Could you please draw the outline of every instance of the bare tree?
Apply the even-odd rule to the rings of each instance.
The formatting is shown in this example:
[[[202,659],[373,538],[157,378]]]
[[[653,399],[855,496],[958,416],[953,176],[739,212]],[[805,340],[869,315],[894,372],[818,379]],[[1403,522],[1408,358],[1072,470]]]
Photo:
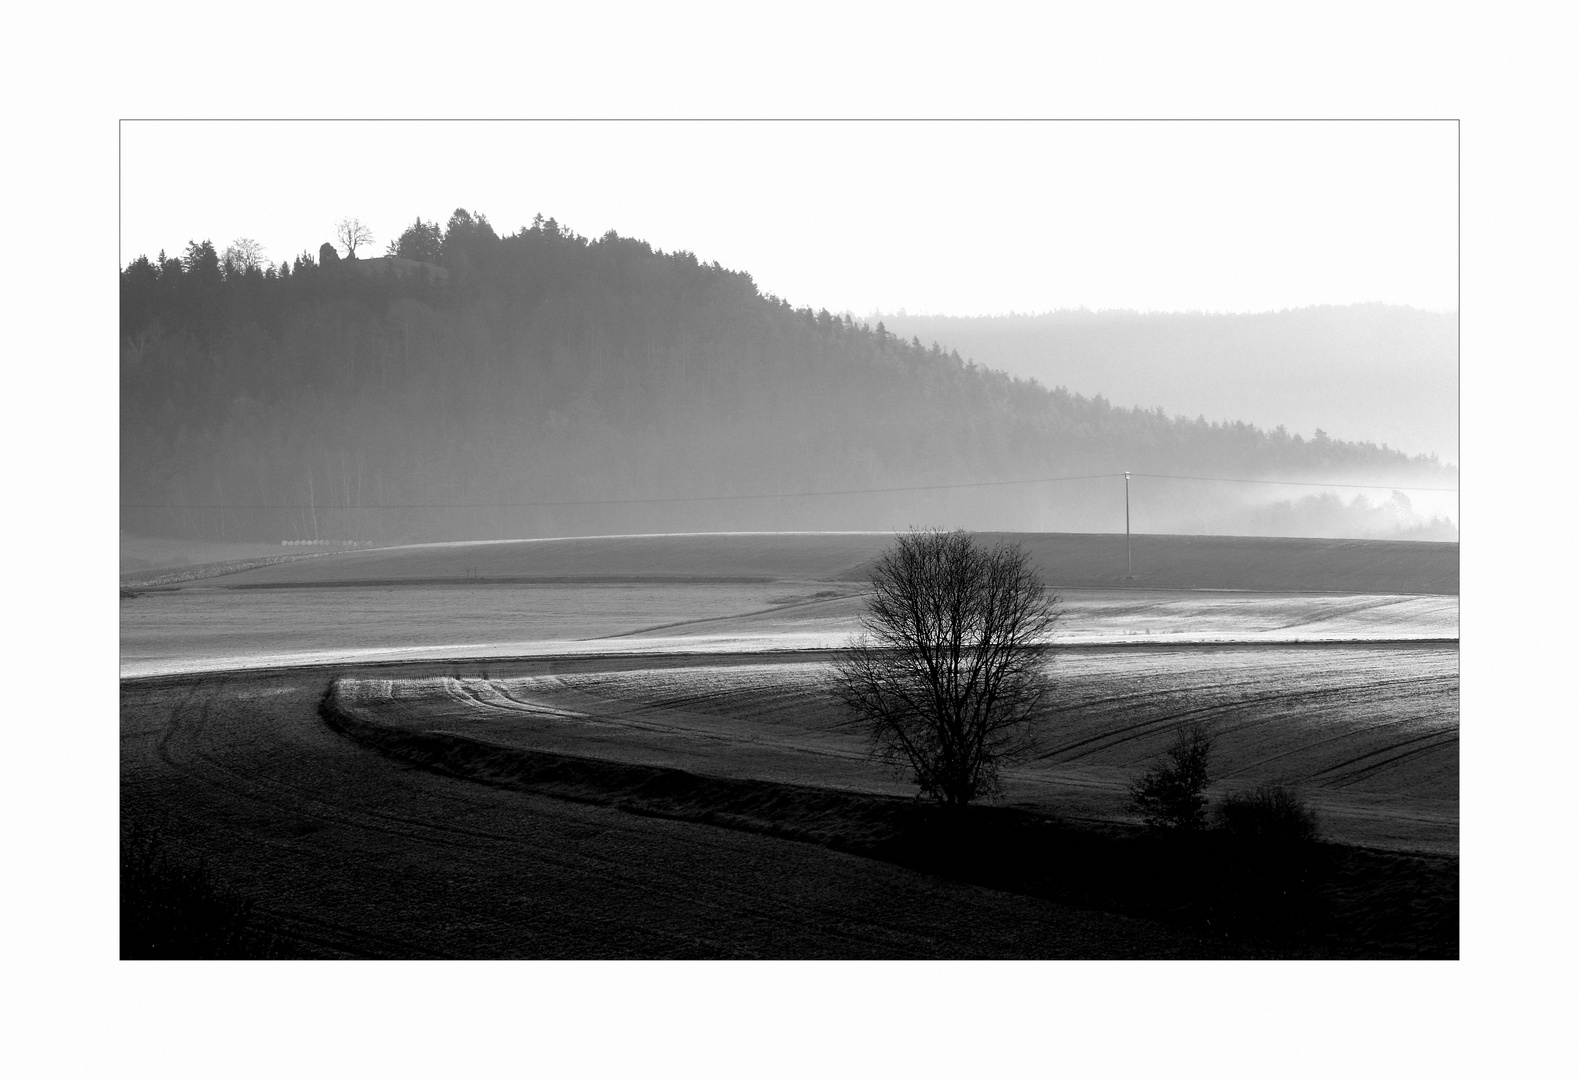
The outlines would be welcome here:
[[[346,218],[336,226],[336,238],[346,250],[348,259],[354,259],[357,246],[373,243],[374,237],[371,229],[356,218]]]
[[[224,251],[221,260],[227,274],[243,274],[254,269],[262,269],[264,248],[258,241],[243,237],[237,237]]]
[[[835,664],[835,693],[869,730],[875,753],[902,771],[908,770],[921,793],[956,808],[998,790],[1000,767],[1029,750],[1036,721],[1051,690],[1044,645],[1059,615],[1058,598],[1048,591],[1019,545],[980,546],[969,533],[932,530],[903,535],[878,561],[871,575],[872,592],[861,635]]]

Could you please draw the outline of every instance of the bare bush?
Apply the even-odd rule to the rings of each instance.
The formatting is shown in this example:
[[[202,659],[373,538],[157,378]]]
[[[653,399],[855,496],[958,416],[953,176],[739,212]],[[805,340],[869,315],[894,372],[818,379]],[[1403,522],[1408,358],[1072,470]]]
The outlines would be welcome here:
[[[1229,794],[1216,809],[1217,826],[1233,836],[1264,843],[1287,845],[1307,844],[1317,839],[1320,833],[1319,821],[1314,811],[1310,809],[1297,789],[1279,782],[1266,782],[1248,792]]]

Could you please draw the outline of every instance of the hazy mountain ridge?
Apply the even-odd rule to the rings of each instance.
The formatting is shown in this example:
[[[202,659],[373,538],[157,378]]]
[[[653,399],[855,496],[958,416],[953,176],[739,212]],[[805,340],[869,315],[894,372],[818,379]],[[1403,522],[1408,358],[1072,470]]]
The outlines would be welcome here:
[[[979,527],[1070,530],[1122,528],[1122,480],[830,497],[518,506],[478,505],[742,496],[1137,471],[1452,486],[1457,470],[1381,447],[1131,409],[986,369],[948,350],[761,294],[749,275],[611,234],[590,242],[547,220],[500,239],[482,216],[457,212],[444,230],[407,231],[396,254],[447,272],[402,273],[367,261],[322,265],[302,256],[291,271],[224,265],[210,245],[189,244],[185,259],[136,260],[121,273],[122,527],[233,540],[317,536],[426,539],[727,528],[888,528],[931,521]],[[1137,527],[1156,531],[1223,531],[1247,509],[1237,493],[1154,485],[1136,500]]]
[[[1161,313],[1075,310],[979,317],[874,314],[898,334],[936,340],[984,363],[1025,378],[1087,394],[1099,392],[1120,405],[1165,408],[1169,413],[1245,420],[1267,428],[1285,427],[1309,437],[1321,428],[1334,437],[1375,442],[1456,463],[1458,455],[1458,314],[1375,303],[1338,306],[1317,306],[1251,314]]]

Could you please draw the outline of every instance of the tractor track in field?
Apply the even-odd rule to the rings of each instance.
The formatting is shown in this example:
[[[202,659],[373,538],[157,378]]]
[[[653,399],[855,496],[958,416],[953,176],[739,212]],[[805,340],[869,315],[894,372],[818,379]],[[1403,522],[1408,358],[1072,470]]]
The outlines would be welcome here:
[[[1365,778],[1385,767],[1441,749],[1458,742],[1457,732],[1431,731],[1409,739],[1401,740],[1321,770],[1315,774],[1315,778],[1337,774],[1336,781],[1332,786],[1347,786]],[[1365,765],[1346,774],[1342,770],[1383,754],[1393,754],[1393,756]]]
[[[1280,691],[1265,691],[1251,695],[1212,702],[1193,708],[1154,716],[1052,748],[1038,755],[1039,760],[1073,762],[1147,736],[1157,731],[1216,714],[1261,709],[1271,704],[1319,700],[1353,695],[1354,687],[1331,687],[1298,688]],[[1428,680],[1416,677],[1367,682],[1364,689],[1369,693],[1385,688],[1418,686]],[[1135,694],[1109,699],[1105,703],[1117,704],[1154,695]],[[1194,693],[1217,690],[1218,686],[1192,688]],[[1076,755],[1068,751],[1086,748]]]

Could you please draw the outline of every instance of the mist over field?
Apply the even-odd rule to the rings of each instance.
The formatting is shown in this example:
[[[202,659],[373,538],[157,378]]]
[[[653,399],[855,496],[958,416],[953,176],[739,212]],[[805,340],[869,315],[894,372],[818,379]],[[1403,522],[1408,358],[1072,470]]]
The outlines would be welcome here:
[[[121,273],[121,488],[123,533],[228,543],[297,540],[409,541],[720,530],[885,530],[931,524],[987,530],[1110,532],[1125,528],[1123,471],[1131,470],[1131,521],[1138,532],[1456,540],[1455,495],[1457,480],[1456,449],[1442,444],[1444,318],[1370,307],[1238,317],[1055,318],[1063,366],[1028,372],[1042,322],[856,320],[762,293],[750,274],[612,233],[590,241],[549,218],[501,238],[482,214],[458,210],[443,226],[418,220],[380,257],[341,258],[331,245],[274,265],[243,244],[222,253],[207,241],[132,261]],[[1393,417],[1394,428],[1362,421],[1366,410]],[[1278,367],[1278,378],[1250,378],[1253,364]],[[1435,458],[1379,445],[1394,438]],[[1365,492],[1299,484],[1372,484]],[[1219,478],[1291,482],[1286,485],[1228,483]],[[1287,398],[1287,420],[1267,404]]]

